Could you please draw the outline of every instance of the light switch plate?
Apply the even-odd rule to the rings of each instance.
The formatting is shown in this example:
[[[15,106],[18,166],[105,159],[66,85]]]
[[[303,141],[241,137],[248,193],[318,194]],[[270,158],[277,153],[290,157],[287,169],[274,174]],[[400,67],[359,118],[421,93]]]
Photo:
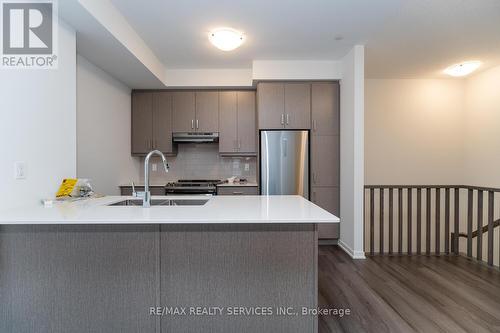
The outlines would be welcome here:
[[[156,163],[152,163],[152,171],[156,172],[157,170],[157,164]]]
[[[23,162],[15,162],[15,179],[25,179],[26,177],[26,170],[25,163]]]
[[[249,171],[250,167],[249,168],[249,163],[245,163],[244,165],[244,169],[245,171]]]

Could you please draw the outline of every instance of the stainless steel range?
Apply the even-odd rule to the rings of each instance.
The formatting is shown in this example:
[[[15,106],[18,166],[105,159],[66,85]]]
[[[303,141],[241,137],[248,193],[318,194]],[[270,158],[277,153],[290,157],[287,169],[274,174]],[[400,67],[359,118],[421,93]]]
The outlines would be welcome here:
[[[165,188],[167,195],[215,195],[217,190],[216,189],[217,184],[222,182],[219,180],[210,180],[196,179],[194,180],[179,180],[175,182],[168,183]]]

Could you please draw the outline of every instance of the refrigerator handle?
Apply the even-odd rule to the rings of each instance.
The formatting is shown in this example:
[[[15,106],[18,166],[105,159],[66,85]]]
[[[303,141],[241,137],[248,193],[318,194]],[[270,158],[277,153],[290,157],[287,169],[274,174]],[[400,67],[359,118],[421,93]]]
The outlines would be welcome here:
[[[288,141],[286,138],[284,139],[283,140],[283,157],[287,157]]]

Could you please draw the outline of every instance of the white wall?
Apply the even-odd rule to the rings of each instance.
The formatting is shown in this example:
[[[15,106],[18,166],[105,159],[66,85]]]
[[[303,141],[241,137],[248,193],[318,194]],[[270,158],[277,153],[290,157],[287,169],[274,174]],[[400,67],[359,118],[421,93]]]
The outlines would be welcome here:
[[[78,55],[77,62],[77,174],[79,178],[90,178],[96,192],[110,195],[119,194],[118,184],[127,183],[134,179],[138,176],[140,167],[138,158],[133,158],[130,153],[131,135],[131,89],[122,84],[106,73],[89,62],[84,58]]]
[[[76,101],[75,73],[76,59],[75,31],[59,19],[59,60],[58,69],[52,70],[33,69],[15,70],[17,69],[0,70],[0,210],[23,205],[38,204],[40,199],[54,196],[62,179],[76,176],[76,137],[75,133]],[[26,163],[26,179],[17,181],[14,177],[14,164],[17,160]]]
[[[387,184],[459,184],[465,182],[462,177],[464,131],[463,126],[464,104],[464,84],[462,80],[371,79],[367,79],[365,85],[365,181],[366,185]]]
[[[341,132],[340,139],[340,216],[341,221],[339,245],[354,258],[364,258],[363,233],[364,226],[363,215],[364,171],[364,73],[364,46],[355,46],[342,61],[342,67],[340,121]]]
[[[466,82],[466,101],[464,146],[465,152],[464,175],[464,182],[473,185],[495,187],[500,187],[500,73],[500,66],[497,67],[468,78]]]
[[[342,61],[300,60],[254,60],[252,64],[252,79],[256,81],[261,80],[336,80],[342,78],[343,65]]]
[[[500,95],[497,90],[500,83],[500,66],[464,79],[430,80],[416,79],[366,80],[365,137],[365,174],[366,184],[460,184],[493,187],[500,187]],[[466,191],[461,192],[460,231],[467,231],[467,210]],[[376,192],[374,239],[378,239],[379,226],[378,197]],[[495,219],[500,215],[500,195],[495,198]],[[406,235],[407,221],[406,204],[403,208],[403,228]],[[460,252],[466,252],[466,241],[462,239],[460,243]],[[498,233],[495,231],[495,246],[494,253],[498,253]],[[487,235],[483,235],[483,254],[486,253]],[[444,244],[444,227],[441,223],[441,244]],[[473,230],[477,229],[476,213],[473,214]],[[435,229],[435,217],[431,215],[431,230]],[[413,251],[416,246],[416,229],[413,233]],[[434,233],[431,233],[431,251],[434,250]],[[473,239],[473,256],[476,252],[476,239]],[[498,266],[498,255],[493,262]],[[406,249],[405,236],[402,249]],[[397,224],[393,235],[397,236]],[[384,235],[388,238],[387,227]],[[375,252],[379,249],[376,241]],[[369,235],[368,227],[364,234]],[[384,249],[388,250],[387,241]]]

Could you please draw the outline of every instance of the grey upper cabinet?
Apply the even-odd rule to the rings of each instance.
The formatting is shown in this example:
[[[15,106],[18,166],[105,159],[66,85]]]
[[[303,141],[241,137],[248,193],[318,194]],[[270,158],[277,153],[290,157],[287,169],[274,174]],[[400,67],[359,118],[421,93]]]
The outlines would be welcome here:
[[[238,132],[238,152],[252,154],[256,153],[256,139],[257,135],[255,123],[256,122],[255,105],[255,91],[237,91],[238,118],[237,122]]]
[[[339,176],[340,178],[339,169],[340,162],[339,149],[339,136],[311,136],[311,159],[312,161],[311,166],[312,172],[311,176],[312,180],[312,186],[339,186]]]
[[[291,129],[310,129],[311,101],[310,91],[311,87],[310,83],[294,82],[264,82],[258,84],[257,88],[258,112],[258,121],[259,129],[280,129],[284,128]]]
[[[168,92],[159,92],[153,94],[153,147],[164,153],[170,153],[173,151],[172,142],[172,95]]]
[[[257,99],[258,125],[259,129],[279,129],[284,128],[285,119],[284,110],[284,83],[276,83],[264,82],[257,85]]]
[[[255,154],[256,150],[255,107],[255,91],[221,91],[219,95],[220,97],[220,107],[219,111],[220,121],[220,127],[219,152],[225,154]]]
[[[177,91],[172,93],[172,120],[173,118],[172,131],[175,132],[191,132],[195,131],[195,119],[196,117],[195,112],[196,108],[195,97],[195,92],[191,91]]]
[[[153,146],[152,128],[153,116],[153,93],[145,92],[134,92],[132,95],[132,124],[131,147],[131,152],[136,155],[145,154],[151,150]]]
[[[310,129],[311,125],[310,123],[311,119],[311,87],[310,83],[284,83],[284,92],[285,100],[284,98],[285,128],[292,129]]]
[[[220,131],[219,132],[219,153],[236,153],[238,136],[237,127],[238,118],[237,115],[237,92],[233,91],[221,91],[219,95],[220,99],[219,120]]]
[[[195,127],[196,131],[201,132],[219,132],[219,91],[201,91],[196,93],[196,108],[195,112],[196,116],[195,123]]]
[[[134,155],[144,155],[153,149],[157,149],[165,153],[169,154],[173,152],[172,141],[172,102],[170,93],[160,92],[133,92],[132,97],[132,132],[131,153]]]
[[[311,105],[312,131],[313,135],[339,135],[340,124],[339,111],[339,107],[340,91],[338,82],[330,82],[326,83],[312,83],[311,88],[311,96],[312,94]]]

